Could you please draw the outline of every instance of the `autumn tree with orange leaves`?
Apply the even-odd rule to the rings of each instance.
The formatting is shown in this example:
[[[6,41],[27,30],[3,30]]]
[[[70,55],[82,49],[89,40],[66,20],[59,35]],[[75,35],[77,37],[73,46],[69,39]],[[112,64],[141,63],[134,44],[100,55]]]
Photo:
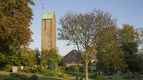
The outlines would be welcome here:
[[[33,18],[32,19],[33,14],[32,10],[29,6],[29,4],[31,5],[35,5],[35,3],[31,0],[0,0],[0,44],[1,42],[0,48],[0,52],[4,52],[8,53],[10,51],[9,46],[9,45],[13,45],[16,48],[20,48],[22,46],[26,46],[33,40],[31,39],[32,31],[30,29],[31,21]]]
[[[32,31],[30,29],[30,25],[32,24],[31,20],[34,18],[32,18],[33,14],[32,9],[28,6],[31,5],[35,5],[35,3],[31,0],[0,0],[0,59],[1,57],[0,64],[0,68],[4,67],[5,69],[6,65],[17,65],[21,63],[14,63],[20,61],[22,61],[18,59],[19,53],[21,53],[20,50],[21,47],[28,46],[31,41],[32,43],[31,34],[32,36]]]

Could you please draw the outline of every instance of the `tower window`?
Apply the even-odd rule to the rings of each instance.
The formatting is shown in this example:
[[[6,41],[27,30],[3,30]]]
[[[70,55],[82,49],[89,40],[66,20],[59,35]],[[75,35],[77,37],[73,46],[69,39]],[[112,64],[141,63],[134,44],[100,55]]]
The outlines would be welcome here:
[[[44,30],[46,30],[46,20],[44,20]]]

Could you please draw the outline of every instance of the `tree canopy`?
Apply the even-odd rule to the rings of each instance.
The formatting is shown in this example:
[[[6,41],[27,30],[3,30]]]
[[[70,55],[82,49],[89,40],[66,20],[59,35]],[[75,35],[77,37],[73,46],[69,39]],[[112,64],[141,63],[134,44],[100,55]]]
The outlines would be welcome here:
[[[32,40],[31,38],[32,32],[29,27],[30,27],[33,14],[32,9],[28,6],[31,5],[35,5],[33,1],[31,0],[0,0],[0,41],[1,43],[0,48],[0,52],[5,52],[3,51],[9,52],[9,47],[7,46],[12,45],[18,47],[25,46],[29,44]]]
[[[100,10],[95,9],[91,11],[83,14],[84,13],[79,13],[67,12],[62,18],[61,16],[60,23],[61,27],[57,30],[59,30],[58,39],[62,40],[66,40],[70,43],[68,44],[72,44],[76,45],[79,51],[84,51],[83,58],[84,58],[85,66],[85,71],[86,75],[85,73],[86,78],[84,79],[88,80],[88,66],[89,60],[90,60],[94,50],[94,53],[96,53],[95,48],[98,41],[96,41],[100,38],[98,38],[101,33],[102,35],[103,29],[109,29],[107,28],[114,27],[112,28],[116,27],[116,20],[111,18],[112,16],[111,14],[107,13],[104,12]]]

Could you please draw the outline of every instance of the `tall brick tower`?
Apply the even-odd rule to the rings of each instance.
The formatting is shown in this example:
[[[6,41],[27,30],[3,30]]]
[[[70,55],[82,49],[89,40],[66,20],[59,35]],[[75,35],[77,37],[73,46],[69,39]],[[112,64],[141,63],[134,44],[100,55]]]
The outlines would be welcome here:
[[[53,11],[47,11],[43,12],[43,13],[41,21],[41,50],[46,49],[50,50],[48,49],[52,48],[56,48],[56,23],[55,12]]]

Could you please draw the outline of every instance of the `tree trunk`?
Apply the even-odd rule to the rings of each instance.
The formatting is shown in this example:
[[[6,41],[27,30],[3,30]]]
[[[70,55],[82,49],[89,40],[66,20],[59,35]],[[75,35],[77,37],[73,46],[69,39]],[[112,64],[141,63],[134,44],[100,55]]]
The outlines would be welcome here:
[[[85,62],[85,80],[88,80],[88,62]]]

